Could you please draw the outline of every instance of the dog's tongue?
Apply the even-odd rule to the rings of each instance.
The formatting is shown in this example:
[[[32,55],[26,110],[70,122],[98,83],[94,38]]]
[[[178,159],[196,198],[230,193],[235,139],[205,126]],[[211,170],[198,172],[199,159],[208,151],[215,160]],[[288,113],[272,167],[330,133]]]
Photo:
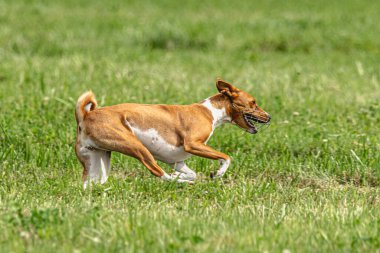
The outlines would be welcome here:
[[[256,134],[257,132],[257,130],[253,128],[249,128],[248,131],[250,134]]]

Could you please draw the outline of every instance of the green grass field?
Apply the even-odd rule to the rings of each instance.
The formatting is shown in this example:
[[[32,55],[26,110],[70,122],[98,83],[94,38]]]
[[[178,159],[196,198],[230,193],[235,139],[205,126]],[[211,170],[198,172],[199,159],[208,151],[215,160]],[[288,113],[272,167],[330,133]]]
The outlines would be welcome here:
[[[201,1],[197,2],[183,1],[38,1],[0,0],[0,252],[304,252],[380,252],[380,1]],[[74,107],[79,94],[91,88],[102,106],[125,102],[187,104],[200,101],[216,93],[215,79],[219,76],[254,95],[260,106],[272,115],[272,126],[257,135],[250,135],[229,124],[218,128],[208,144],[232,157],[232,165],[222,180],[211,181],[207,176],[218,167],[219,163],[195,157],[188,160],[188,166],[198,172],[199,178],[194,186],[163,182],[154,177],[136,160],[113,152],[111,175],[108,183],[83,191],[81,179],[82,169],[74,154],[75,128]],[[168,173],[170,167],[160,163]]]

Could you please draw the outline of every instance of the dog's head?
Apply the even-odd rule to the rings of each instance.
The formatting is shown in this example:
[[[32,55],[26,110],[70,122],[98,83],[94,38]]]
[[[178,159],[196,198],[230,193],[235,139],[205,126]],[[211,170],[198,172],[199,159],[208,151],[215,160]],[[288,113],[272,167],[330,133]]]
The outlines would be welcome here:
[[[236,124],[240,127],[247,130],[249,133],[254,134],[258,132],[258,124],[268,125],[271,119],[270,115],[259,107],[256,102],[256,99],[247,93],[224,81],[219,78],[216,83],[217,88],[220,93],[227,97],[231,106],[231,110],[230,114],[232,122]]]

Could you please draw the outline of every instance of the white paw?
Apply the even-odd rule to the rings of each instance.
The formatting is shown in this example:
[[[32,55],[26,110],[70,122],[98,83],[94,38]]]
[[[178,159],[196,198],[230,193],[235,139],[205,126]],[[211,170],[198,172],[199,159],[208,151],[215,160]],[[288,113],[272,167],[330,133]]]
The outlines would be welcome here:
[[[195,181],[195,177],[196,176],[184,173],[183,173],[176,171],[170,175],[172,179],[172,181],[176,181],[182,183],[193,183],[194,179]]]
[[[174,178],[181,180],[190,181],[194,181],[196,177],[196,174],[194,173],[183,173],[177,171],[170,175]]]
[[[172,181],[173,179],[174,178],[170,175],[166,173],[165,172],[163,176],[161,176],[162,181],[163,180],[168,181]]]
[[[194,181],[179,179],[177,180],[176,181],[176,182],[181,183],[195,184],[194,183]]]
[[[180,174],[184,174],[183,173],[176,171],[174,173],[170,174],[171,177],[175,179],[180,177],[182,175]]]

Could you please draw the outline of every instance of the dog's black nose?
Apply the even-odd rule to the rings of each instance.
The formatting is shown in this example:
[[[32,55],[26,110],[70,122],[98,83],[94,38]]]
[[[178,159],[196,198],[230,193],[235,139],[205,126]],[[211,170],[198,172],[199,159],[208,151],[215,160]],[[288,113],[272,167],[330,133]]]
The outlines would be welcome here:
[[[268,117],[267,122],[270,122],[271,118],[271,117],[268,113]]]

